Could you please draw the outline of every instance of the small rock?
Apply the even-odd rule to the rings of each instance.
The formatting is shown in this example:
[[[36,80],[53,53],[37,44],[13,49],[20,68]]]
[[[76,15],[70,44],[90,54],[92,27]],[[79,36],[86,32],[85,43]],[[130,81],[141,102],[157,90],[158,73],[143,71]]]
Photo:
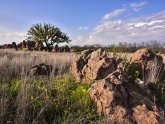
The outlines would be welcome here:
[[[52,71],[52,67],[53,69],[52,65],[47,65],[43,63],[41,64],[40,64],[32,66],[32,67],[29,72],[29,75],[32,76],[43,76],[41,75],[49,76]]]

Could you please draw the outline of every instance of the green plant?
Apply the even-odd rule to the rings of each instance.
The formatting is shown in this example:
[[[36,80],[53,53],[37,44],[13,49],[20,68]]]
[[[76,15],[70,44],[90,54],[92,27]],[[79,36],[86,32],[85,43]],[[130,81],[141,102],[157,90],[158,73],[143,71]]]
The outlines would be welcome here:
[[[137,79],[139,76],[140,75],[139,71],[135,70],[133,74],[134,79]]]
[[[157,105],[164,109],[165,110],[164,106],[165,108],[165,81],[163,78],[162,80],[158,80],[157,83],[154,84],[153,87],[154,85],[153,89],[152,89],[155,94],[155,95],[157,99]]]
[[[10,122],[11,123],[55,123],[59,124],[64,123],[64,124],[75,123],[93,123],[102,118],[97,115],[95,107],[88,93],[88,88],[91,86],[78,83],[76,81],[71,75],[64,75],[62,76],[53,77],[49,78],[45,77],[40,77],[33,79],[16,79],[9,82],[3,83],[0,84],[1,98],[0,98],[3,102],[0,107],[3,112],[3,114],[1,110],[0,118],[2,123]],[[7,100],[7,102],[4,101]]]

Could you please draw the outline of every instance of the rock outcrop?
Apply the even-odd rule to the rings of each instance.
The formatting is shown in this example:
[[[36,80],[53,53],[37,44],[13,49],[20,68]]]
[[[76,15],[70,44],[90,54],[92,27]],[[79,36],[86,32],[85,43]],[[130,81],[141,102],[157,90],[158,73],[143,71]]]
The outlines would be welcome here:
[[[41,64],[40,64],[32,66],[31,70],[30,68],[29,75],[32,76],[43,76],[41,75],[45,76],[49,76],[52,71],[52,67],[53,69],[52,65],[47,65],[43,63]]]
[[[151,111],[148,109],[147,108],[145,104],[141,105],[139,105],[133,108],[133,116],[135,119],[140,124],[158,124],[159,122],[157,118],[159,115],[160,114],[156,111]]]
[[[142,123],[155,124],[159,122],[161,122],[161,115],[163,114],[163,110],[159,110],[160,108],[155,107],[154,98],[153,100],[151,95],[154,95],[152,94],[148,94],[142,89],[137,85],[133,83],[117,81],[116,82],[112,81],[111,82],[111,78],[106,78],[108,79],[103,79],[95,82],[91,87],[89,90],[89,93],[92,99],[93,99],[97,106],[97,110],[99,114],[103,114],[106,118],[113,121],[117,123],[137,123],[141,124]]]
[[[135,52],[132,56],[132,61],[142,63],[147,64],[148,61],[153,61],[155,57],[159,59],[161,61],[162,61],[162,57],[153,52],[151,49],[147,48],[142,48],[144,49],[140,49]]]
[[[74,62],[72,67],[71,70],[72,73],[78,81],[82,81],[84,82],[89,79],[93,81],[96,80],[102,79],[109,75],[110,73],[114,72],[118,65],[119,67],[121,60],[120,58],[110,57],[112,58],[107,57],[107,56],[106,52],[102,49],[98,49],[97,51],[90,50],[86,50],[82,52],[81,56]]]
[[[84,50],[80,56],[73,64],[71,70],[72,73],[78,81],[81,81],[85,84],[88,77],[93,83],[90,89],[89,88],[89,93],[91,97],[96,104],[98,113],[104,115],[104,117],[117,123],[135,123],[142,124],[140,123],[154,124],[163,122],[162,114],[163,110],[157,106],[156,107],[154,93],[146,86],[142,87],[136,83],[132,82],[129,78],[128,71],[126,64],[121,58],[111,56],[109,57],[105,51],[101,49],[95,51],[91,50]],[[145,57],[149,61],[153,61],[153,59],[156,55],[149,51],[151,55],[145,54],[147,56],[152,56],[152,60]],[[135,56],[138,58],[133,58],[134,62],[137,60],[141,61],[140,57]],[[140,55],[144,57],[144,54]]]
[[[163,61],[163,60],[162,56],[158,55],[152,51],[153,50],[146,48],[142,48],[144,49],[140,49],[138,50],[132,55],[131,60],[134,64],[133,66],[134,66],[133,68],[137,67],[136,68],[139,72],[142,75],[140,75],[141,77],[145,75],[150,72],[150,70],[155,68],[160,72],[156,72],[156,73],[160,73],[162,70],[164,66]]]
[[[83,80],[84,77],[82,73],[83,67],[87,64],[88,60],[89,59],[91,54],[91,53],[94,51],[89,49],[84,51],[83,51],[81,55],[79,55],[81,56],[77,58],[73,63],[71,68],[71,72],[74,76],[76,79],[76,80],[80,81]]]

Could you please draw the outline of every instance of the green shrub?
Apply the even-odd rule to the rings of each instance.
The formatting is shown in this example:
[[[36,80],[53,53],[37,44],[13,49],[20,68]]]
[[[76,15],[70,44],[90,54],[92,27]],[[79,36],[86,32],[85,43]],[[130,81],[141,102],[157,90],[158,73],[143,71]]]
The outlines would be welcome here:
[[[90,85],[85,85],[77,82],[72,76],[68,75],[62,75],[64,76],[59,76],[51,78],[43,77],[35,78],[37,79],[11,80],[10,82],[2,83],[0,84],[1,92],[1,101],[7,99],[6,107],[6,111],[1,115],[0,114],[1,123],[8,123],[6,122],[17,123],[54,123],[60,124],[62,123],[67,124],[74,123],[93,123],[102,119],[96,114],[96,109],[88,93],[88,88],[89,90]],[[2,103],[1,108],[4,106]]]

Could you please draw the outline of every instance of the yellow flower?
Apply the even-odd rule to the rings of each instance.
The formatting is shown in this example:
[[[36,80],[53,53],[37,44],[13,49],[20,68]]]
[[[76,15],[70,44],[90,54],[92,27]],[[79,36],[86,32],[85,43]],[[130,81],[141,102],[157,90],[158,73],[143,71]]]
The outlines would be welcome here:
[[[30,96],[30,99],[33,100],[35,98],[32,96]]]

